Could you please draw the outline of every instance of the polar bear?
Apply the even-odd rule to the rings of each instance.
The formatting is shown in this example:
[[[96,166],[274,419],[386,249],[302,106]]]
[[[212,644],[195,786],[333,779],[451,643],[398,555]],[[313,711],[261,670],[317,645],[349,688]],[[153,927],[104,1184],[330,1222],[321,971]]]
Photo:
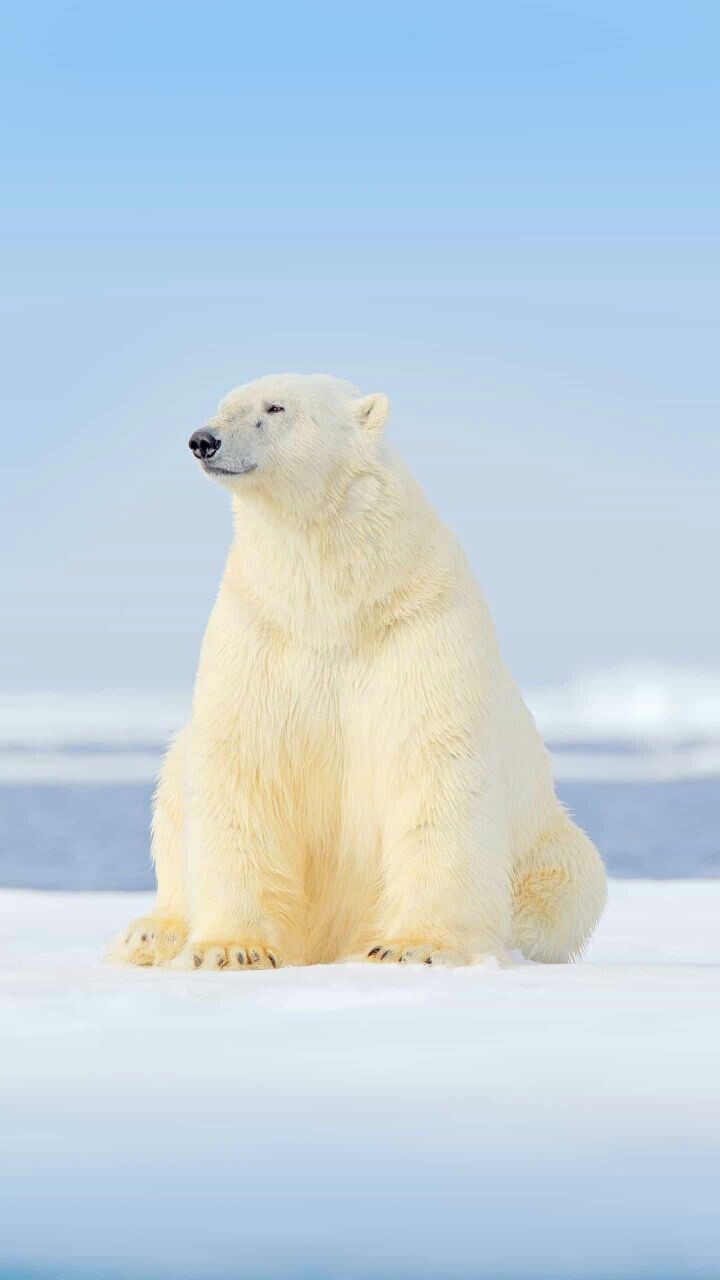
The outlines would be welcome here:
[[[189,442],[201,469],[231,494],[236,535],[202,645],[191,719],[168,751],[156,793],[151,839],[158,891],[155,910],[123,931],[113,957],[127,963],[210,969],[252,969],[360,958],[376,963],[463,964],[491,955],[503,960],[514,947],[538,962],[565,962],[580,956],[603,909],[607,885],[600,856],[555,798],[548,756],[528,710],[501,659],[491,617],[459,546],[382,434],[390,406],[384,394],[361,395],[352,385],[324,374],[264,376],[229,393],[212,419]]]

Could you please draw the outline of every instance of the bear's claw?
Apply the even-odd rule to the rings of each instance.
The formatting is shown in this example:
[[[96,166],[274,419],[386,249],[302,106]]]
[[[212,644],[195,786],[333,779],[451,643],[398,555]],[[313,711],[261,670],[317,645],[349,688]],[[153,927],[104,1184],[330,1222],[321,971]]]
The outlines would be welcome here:
[[[140,918],[132,922],[126,929],[110,946],[105,956],[106,960],[116,963],[146,967],[167,964],[185,946],[188,930],[184,920],[150,916]]]
[[[456,951],[430,944],[420,943],[406,944],[402,942],[375,945],[367,953],[367,959],[379,963],[428,964],[448,967],[469,964],[469,958]]]
[[[276,950],[267,947],[263,944],[222,943],[205,943],[199,942],[190,945],[172,961],[172,967],[178,969],[208,969],[221,971],[226,968],[233,969],[278,969],[282,963]]]

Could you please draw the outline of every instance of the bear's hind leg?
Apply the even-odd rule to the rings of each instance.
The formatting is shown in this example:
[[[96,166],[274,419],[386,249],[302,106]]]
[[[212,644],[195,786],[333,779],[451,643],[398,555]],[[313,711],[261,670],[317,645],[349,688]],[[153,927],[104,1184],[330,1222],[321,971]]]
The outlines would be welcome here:
[[[548,963],[568,962],[579,958],[586,947],[605,906],[607,888],[604,866],[591,840],[563,813],[557,829],[540,838],[529,850],[518,858],[513,871],[513,919],[515,944],[527,959]]]
[[[165,964],[182,950],[188,935],[184,869],[184,808],[185,738],[187,730],[183,730],[171,745],[161,769],[154,802],[152,829],[152,855],[156,872],[158,891],[155,907],[148,915],[132,921],[112,943],[106,958],[116,963],[148,966]]]

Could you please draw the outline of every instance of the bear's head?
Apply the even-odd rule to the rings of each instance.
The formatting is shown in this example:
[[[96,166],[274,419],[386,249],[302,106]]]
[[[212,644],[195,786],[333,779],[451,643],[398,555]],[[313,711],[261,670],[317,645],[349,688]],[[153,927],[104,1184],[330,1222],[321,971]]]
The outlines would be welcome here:
[[[189,446],[205,472],[236,494],[259,490],[274,494],[281,502],[285,494],[295,507],[311,505],[366,464],[389,413],[389,401],[382,393],[362,397],[353,385],[328,375],[270,375],[233,389],[221,402],[217,414],[190,437]]]

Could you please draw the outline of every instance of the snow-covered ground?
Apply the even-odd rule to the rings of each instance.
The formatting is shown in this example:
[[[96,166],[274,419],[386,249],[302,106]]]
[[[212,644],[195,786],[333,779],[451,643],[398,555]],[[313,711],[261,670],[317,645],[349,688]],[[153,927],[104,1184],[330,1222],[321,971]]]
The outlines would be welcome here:
[[[353,966],[220,974],[115,969],[99,962],[105,940],[148,902],[144,895],[0,892],[1,1096],[0,1276],[132,1277],[343,1277],[523,1280],[717,1278],[720,1253],[720,881],[613,882],[610,907],[585,965],[445,970]]]

